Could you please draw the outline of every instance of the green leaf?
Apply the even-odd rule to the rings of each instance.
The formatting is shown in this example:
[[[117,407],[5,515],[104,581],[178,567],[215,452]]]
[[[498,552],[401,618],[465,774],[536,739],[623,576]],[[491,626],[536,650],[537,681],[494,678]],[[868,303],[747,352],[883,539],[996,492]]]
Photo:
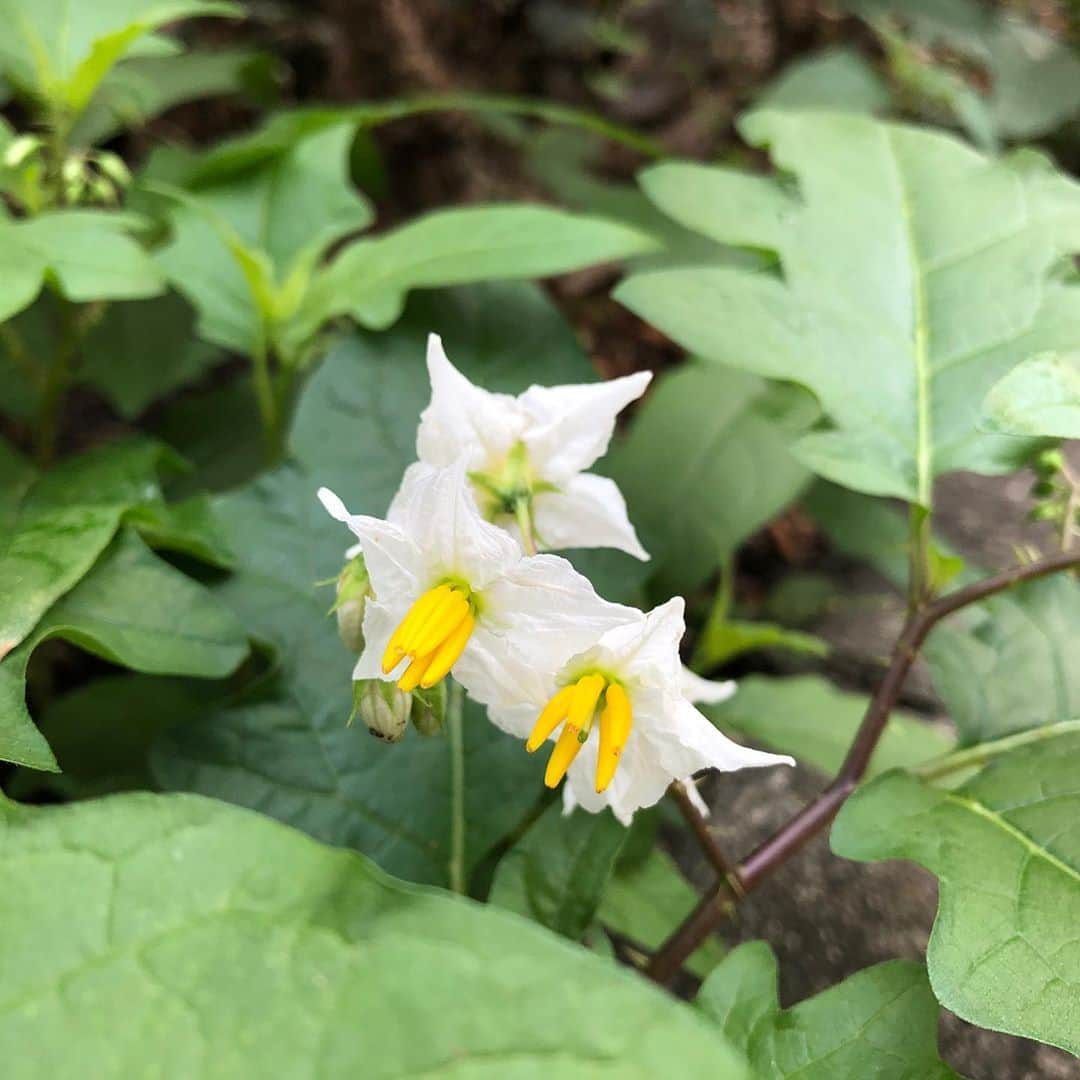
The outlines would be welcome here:
[[[88,571],[114,535],[126,511],[133,506],[162,499],[155,475],[164,456],[162,447],[145,440],[132,440],[92,450],[40,475],[4,444],[0,443],[0,593],[5,598],[0,617],[0,656],[19,643],[48,609]]]
[[[723,704],[704,706],[703,711],[726,733],[744,736],[778,751],[788,753],[830,775],[837,773],[866,711],[866,696],[842,692],[821,677],[809,675],[784,678],[750,676],[739,681],[737,694]],[[953,741],[941,730],[910,714],[895,711],[872,759],[868,775],[873,776],[892,768],[914,765],[947,752]]]
[[[924,648],[935,687],[946,704],[962,745],[971,745],[1042,725],[1080,718],[1080,666],[1076,661],[1077,642],[1080,638],[1080,583],[1065,574],[1029,583],[964,612],[958,623],[938,625]]]
[[[1023,436],[1046,436],[1071,439],[1080,438],[1080,351],[1041,354],[1022,362],[992,387],[984,402],[981,423],[986,431]]]
[[[248,652],[246,637],[241,626],[224,605],[207,590],[152,555],[133,533],[122,531],[84,578],[49,610],[24,642],[0,662],[0,759],[47,770],[55,767],[51,754],[34,728],[25,704],[25,674],[31,653],[41,642],[58,636],[114,663],[147,673],[223,677],[235,669]]]
[[[707,625],[695,648],[695,659],[704,668],[714,668],[744,653],[767,649],[777,649],[819,657],[828,656],[829,644],[816,636],[790,629],[776,623],[726,619]]]
[[[81,347],[81,361],[78,378],[101,392],[125,419],[137,418],[153,402],[200,378],[222,357],[218,350],[194,337],[194,311],[180,296],[171,292],[157,298],[110,306],[104,317],[87,336]],[[152,353],[147,350],[148,342],[154,344]]]
[[[981,433],[977,428],[979,405],[987,390],[1017,362],[1039,351],[1072,346],[1080,332],[1080,291],[1059,272],[1064,257],[1080,245],[1080,199],[1076,185],[1031,152],[998,160],[983,157],[949,135],[879,122],[864,116],[766,110],[746,116],[741,127],[753,146],[769,145],[774,159],[795,181],[750,176],[727,169],[675,164],[659,166],[643,174],[644,189],[671,217],[721,242],[774,250],[779,254],[782,276],[725,268],[670,269],[632,275],[615,292],[625,304],[696,354],[772,377],[800,381],[818,396],[833,427],[804,437],[798,455],[818,473],[862,492],[896,496],[930,507],[933,477],[956,468],[989,473],[1011,470],[1032,449],[1026,442]]]
[[[608,810],[595,815],[579,810],[564,816],[561,799],[551,804],[499,863],[488,902],[529,917],[563,936],[579,941],[592,923],[618,856],[627,837],[627,831]]]
[[[638,231],[613,222],[537,205],[493,205],[438,210],[381,236],[352,244],[317,276],[301,312],[298,334],[308,336],[327,320],[347,313],[363,326],[380,329],[389,326],[400,316],[407,292],[416,288],[430,288],[495,279],[520,279],[553,275],[655,249],[655,241]]]
[[[830,109],[878,114],[890,111],[891,97],[888,87],[874,69],[857,51],[844,47],[834,47],[795,61],[788,65],[776,79],[766,85],[754,101],[757,107],[793,110]]]
[[[346,723],[351,711],[351,656],[341,647],[329,610],[332,594],[313,585],[339,572],[349,539],[320,506],[314,494],[322,483],[335,489],[356,512],[383,514],[407,464],[413,460],[416,422],[429,397],[424,365],[426,335],[432,325],[444,328],[448,352],[468,377],[492,389],[518,392],[534,381],[578,381],[591,374],[572,333],[536,287],[505,284],[416,299],[403,323],[385,335],[359,334],[339,346],[314,376],[299,407],[292,439],[293,461],[217,503],[238,559],[237,571],[219,590],[254,637],[271,645],[278,655],[272,674],[233,705],[197,716],[170,731],[154,751],[153,772],[163,787],[194,790],[256,807],[325,840],[358,848],[392,872],[423,882],[446,883],[450,844],[450,760],[448,739],[410,734],[399,744],[385,745]],[[481,710],[469,708],[466,718],[466,863],[470,872],[523,821],[541,796],[543,764],[487,721]]]
[[[126,523],[136,527],[142,536],[151,546],[189,555],[206,564],[229,570],[236,564],[236,556],[230,545],[228,535],[215,514],[209,498],[205,495],[194,495],[186,499],[172,503],[158,502],[145,503],[129,510],[125,516]]]
[[[1013,749],[956,790],[938,790],[905,773],[888,773],[856,793],[841,811],[832,831],[832,847],[841,856],[862,860],[905,858],[921,863],[939,878],[939,911],[927,952],[931,984],[943,1006],[977,1025],[1037,1039],[1080,1054],[1080,847],[1076,825],[1080,811],[1080,736],[1074,733]]]
[[[128,216],[88,210],[63,210],[44,213],[34,218],[15,221],[5,219],[0,210],[0,322],[32,304],[47,280],[72,302],[139,299],[160,294],[165,286],[153,262],[126,230],[133,220]]]
[[[598,914],[598,920],[613,931],[650,950],[658,949],[682,919],[692,911],[701,898],[686,881],[672,859],[663,850],[654,847],[643,860],[618,869],[608,882]],[[706,976],[724,956],[724,948],[717,938],[709,936],[688,960],[686,966],[690,972],[700,977]]]
[[[215,1079],[317,1072],[320,1077],[374,1080],[452,1072],[462,1078],[564,1075],[587,1078],[664,1075],[674,1060],[687,1075],[748,1080],[747,1067],[716,1030],[683,1005],[643,981],[515,916],[390,879],[353,853],[327,848],[261,817],[203,799],[142,794],[52,808],[3,807],[1,868],[6,885],[1,953],[0,1049],[12,1080],[47,1075],[89,1074],[109,1080],[153,1068],[167,1047],[169,1072]]]
[[[788,450],[793,431],[804,430],[817,414],[804,397],[792,397],[789,388],[771,388],[762,380],[736,371],[692,363],[661,380],[636,414],[627,439],[615,445],[604,467],[622,487],[635,525],[658,570],[664,587],[682,593],[700,584],[748,537],[782,509],[798,494],[810,475]]]
[[[766,942],[754,941],[736,948],[705,982],[695,1003],[718,1024],[731,1043],[745,1052],[759,1076],[773,1080],[796,1076],[803,1080],[909,1080],[947,1080],[957,1076],[939,1057],[936,1044],[939,1010],[928,985],[923,965],[895,960],[864,969],[831,988],[788,1009],[779,1008],[776,959]]]
[[[223,16],[242,15],[242,8],[237,4],[199,0],[97,0],[89,6],[70,0],[49,0],[43,3],[30,0],[0,0],[0,19],[8,30],[0,40],[0,67],[17,87],[44,101],[58,114],[81,112],[115,63],[143,37],[161,25],[194,16],[218,15]]]

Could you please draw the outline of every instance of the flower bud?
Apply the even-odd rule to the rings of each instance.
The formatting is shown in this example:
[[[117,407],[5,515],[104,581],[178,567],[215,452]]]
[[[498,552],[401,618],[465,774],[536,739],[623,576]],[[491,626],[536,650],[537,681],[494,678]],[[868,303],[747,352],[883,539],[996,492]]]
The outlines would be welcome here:
[[[430,689],[417,689],[413,694],[411,720],[418,733],[423,736],[431,736],[441,733],[445,720],[447,701],[446,681],[442,680]]]
[[[358,554],[344,566],[337,580],[337,597],[334,607],[337,619],[339,635],[346,648],[358,656],[364,650],[363,622],[367,598],[373,595],[363,556]]]
[[[359,715],[371,734],[387,742],[398,742],[405,732],[412,706],[412,695],[399,689],[392,683],[374,679],[353,681],[353,715]]]
[[[1037,474],[1047,476],[1061,471],[1064,467],[1064,457],[1060,448],[1054,448],[1041,451],[1034,460],[1033,467]]]

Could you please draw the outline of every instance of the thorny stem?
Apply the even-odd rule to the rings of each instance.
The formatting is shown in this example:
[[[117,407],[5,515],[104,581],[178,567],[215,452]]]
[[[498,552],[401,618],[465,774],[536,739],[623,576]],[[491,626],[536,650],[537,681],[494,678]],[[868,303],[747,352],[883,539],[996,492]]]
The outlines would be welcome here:
[[[874,693],[839,773],[822,793],[743,860],[731,875],[741,892],[749,892],[830,823],[864,775],[897,700],[904,681],[928,634],[938,622],[955,612],[1019,584],[1080,566],[1080,553],[1064,553],[1013,568],[940,597],[911,612],[894,649],[889,667]],[[653,958],[646,973],[655,981],[665,984],[679,971],[683,964],[733,908],[738,896],[726,878],[721,877],[679,928],[675,930]]]
[[[461,685],[450,680],[447,710],[447,725],[450,744],[451,796],[450,851],[448,865],[448,875],[450,890],[461,895],[466,892],[465,867],[465,764],[463,718],[463,691]]]

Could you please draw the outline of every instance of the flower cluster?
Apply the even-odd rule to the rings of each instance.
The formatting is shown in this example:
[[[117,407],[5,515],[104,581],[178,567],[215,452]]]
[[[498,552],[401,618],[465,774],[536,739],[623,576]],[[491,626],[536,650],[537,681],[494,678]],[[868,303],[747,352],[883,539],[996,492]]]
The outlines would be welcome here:
[[[651,377],[646,373],[589,385],[531,387],[518,397],[489,392],[470,383],[447,359],[438,336],[430,336],[427,360],[433,393],[417,432],[418,461],[409,467],[385,519],[349,513],[342,501],[324,487],[318,494],[329,514],[349,527],[357,542],[339,581],[338,615],[343,638],[359,655],[353,679],[396,682],[396,691],[359,691],[358,700],[376,703],[380,736],[397,739],[405,730],[409,695],[421,694],[420,707],[431,714],[426,695],[451,673],[499,727],[524,739],[529,753],[552,741],[544,782],[554,788],[566,778],[564,803],[596,812],[608,806],[626,823],[636,809],[656,802],[673,779],[685,779],[705,768],[731,769],[781,763],[790,759],[741,747],[723,736],[692,702],[720,700],[731,692],[731,684],[710,683],[683,669],[678,656],[684,630],[683,601],[676,598],[648,613],[603,600],[567,560],[536,548],[613,547],[647,560],[615,482],[585,471],[607,450],[619,411],[643,393]]]

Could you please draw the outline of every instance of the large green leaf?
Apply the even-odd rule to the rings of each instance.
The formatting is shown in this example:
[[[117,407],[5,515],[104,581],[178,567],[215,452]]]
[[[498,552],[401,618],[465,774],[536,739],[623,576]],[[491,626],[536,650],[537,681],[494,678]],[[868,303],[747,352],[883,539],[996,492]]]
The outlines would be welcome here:
[[[1072,346],[1080,332],[1080,291],[1058,271],[1065,256],[1080,246],[1080,189],[1036,155],[1025,153],[998,160],[986,158],[950,136],[853,115],[765,111],[744,117],[741,129],[753,145],[770,146],[774,162],[795,181],[751,176],[728,169],[671,163],[645,172],[642,182],[648,194],[675,219],[722,242],[775,250],[780,259],[781,274],[751,273],[729,268],[670,269],[632,275],[616,291],[623,302],[698,355],[766,375],[802,382],[817,394],[833,426],[802,439],[799,455],[819,473],[858,490],[901,497],[929,507],[934,476],[954,468],[993,472],[1011,469],[1031,449],[1025,441],[984,434],[976,428],[981,399],[992,384],[1019,361],[1039,351]]]
[[[552,803],[499,863],[489,897],[489,902],[532,918],[558,933],[575,940],[579,940],[592,923],[618,856],[627,836],[627,829],[608,811],[595,815],[579,810],[564,816],[561,800]]]
[[[118,1079],[148,1071],[218,1080],[307,1074],[372,1079],[445,1073],[464,1078],[666,1076],[674,1060],[685,1075],[744,1080],[749,1070],[719,1032],[689,1009],[636,978],[514,916],[392,880],[353,853],[332,850],[254,814],[198,798],[127,795],[60,808],[34,809],[7,804],[0,812],[0,865],[6,885],[0,916],[0,1051],[10,1080],[79,1075]]]
[[[416,423],[429,395],[424,366],[425,335],[432,326],[442,329],[449,354],[469,377],[493,389],[517,392],[533,381],[583,381],[592,374],[571,332],[535,287],[503,284],[418,299],[401,325],[385,335],[363,334],[342,343],[315,375],[302,401],[292,438],[294,461],[218,502],[238,558],[238,570],[220,590],[254,636],[273,645],[279,658],[270,682],[254,688],[247,700],[178,725],[155,750],[154,770],[163,786],[190,789],[255,806],[324,839],[356,847],[393,872],[424,882],[446,882],[450,837],[450,758],[447,738],[410,735],[399,744],[386,745],[345,724],[351,710],[351,658],[343,649],[327,611],[333,597],[313,584],[337,573],[349,538],[321,509],[314,495],[320,483],[334,488],[356,512],[383,514],[407,464],[413,459]],[[498,732],[477,709],[466,715],[466,860],[470,870],[521,822],[540,796],[543,763],[526,754],[520,742]]]
[[[855,859],[907,858],[919,862],[937,875],[940,883],[939,910],[928,948],[928,964],[933,991],[944,1006],[971,1023],[1037,1039],[1080,1054],[1080,779],[1080,736],[1076,732],[1012,750],[954,791],[935,788],[904,772],[887,773],[854,795],[841,812],[832,831],[832,846],[838,854]]]
[[[816,418],[816,410],[808,397],[783,387],[769,387],[763,380],[737,371],[693,363],[663,378],[637,413],[627,438],[615,446],[604,468],[616,479],[626,496],[632,519],[659,570],[664,587],[685,592],[702,582],[738,545],[790,502],[809,479],[809,473],[792,455],[787,445]]]
[[[0,19],[6,30],[0,37],[0,68],[15,86],[44,101],[58,115],[81,112],[115,63],[143,37],[160,25],[195,15],[242,15],[241,5],[210,0],[95,0],[90,4],[72,0],[0,0]]]
[[[945,702],[963,744],[974,744],[1045,724],[1080,718],[1080,666],[1077,662],[1077,643],[1080,639],[1080,583],[1065,575],[1032,582],[962,614],[958,625],[940,625],[925,646],[935,687]]]
[[[776,959],[766,942],[749,942],[731,952],[703,985],[696,1003],[715,1021],[732,1044],[744,1051],[761,1080],[781,1080],[788,1077],[810,1080],[944,1080],[957,1076],[940,1058],[936,1049],[938,1012],[923,966],[895,960],[862,970],[833,987],[788,1009],[779,1008]]]
[[[1044,436],[1075,439],[1080,437],[1080,352],[1070,352],[1041,354],[1023,362],[1011,371],[991,389],[984,402],[982,424],[987,431],[1026,436]]]
[[[838,771],[866,711],[867,697],[838,690],[822,677],[808,675],[781,679],[753,676],[740,680],[736,694],[723,704],[702,707],[718,727],[737,738],[739,734],[781,752],[789,753],[830,775]],[[916,764],[947,752],[953,741],[939,729],[904,712],[894,712],[872,759],[869,774],[873,776],[892,768]]]
[[[63,295],[73,302],[137,299],[158,295],[165,288],[160,273],[136,241],[126,233],[132,219],[116,214],[86,210],[52,211],[28,220],[8,221],[0,209],[0,321],[31,305],[47,280]]]
[[[0,595],[5,599],[0,614],[0,657],[20,642],[51,605],[89,570],[115,533],[126,511],[137,505],[161,500],[156,476],[163,454],[161,446],[142,440],[133,440],[98,448],[70,460],[42,475],[0,441]]]
[[[889,88],[869,63],[855,50],[845,47],[833,47],[812,55],[800,58],[788,65],[776,79],[766,85],[756,98],[755,104],[759,107],[795,110],[831,109],[878,114],[890,111],[892,102]]]
[[[45,770],[56,767],[51,752],[30,719],[25,700],[25,673],[32,652],[41,642],[58,636],[117,664],[147,673],[223,677],[236,668],[248,651],[246,635],[233,614],[210,592],[152,555],[137,535],[121,532],[82,581],[50,608],[25,641],[0,662],[0,759]]]

